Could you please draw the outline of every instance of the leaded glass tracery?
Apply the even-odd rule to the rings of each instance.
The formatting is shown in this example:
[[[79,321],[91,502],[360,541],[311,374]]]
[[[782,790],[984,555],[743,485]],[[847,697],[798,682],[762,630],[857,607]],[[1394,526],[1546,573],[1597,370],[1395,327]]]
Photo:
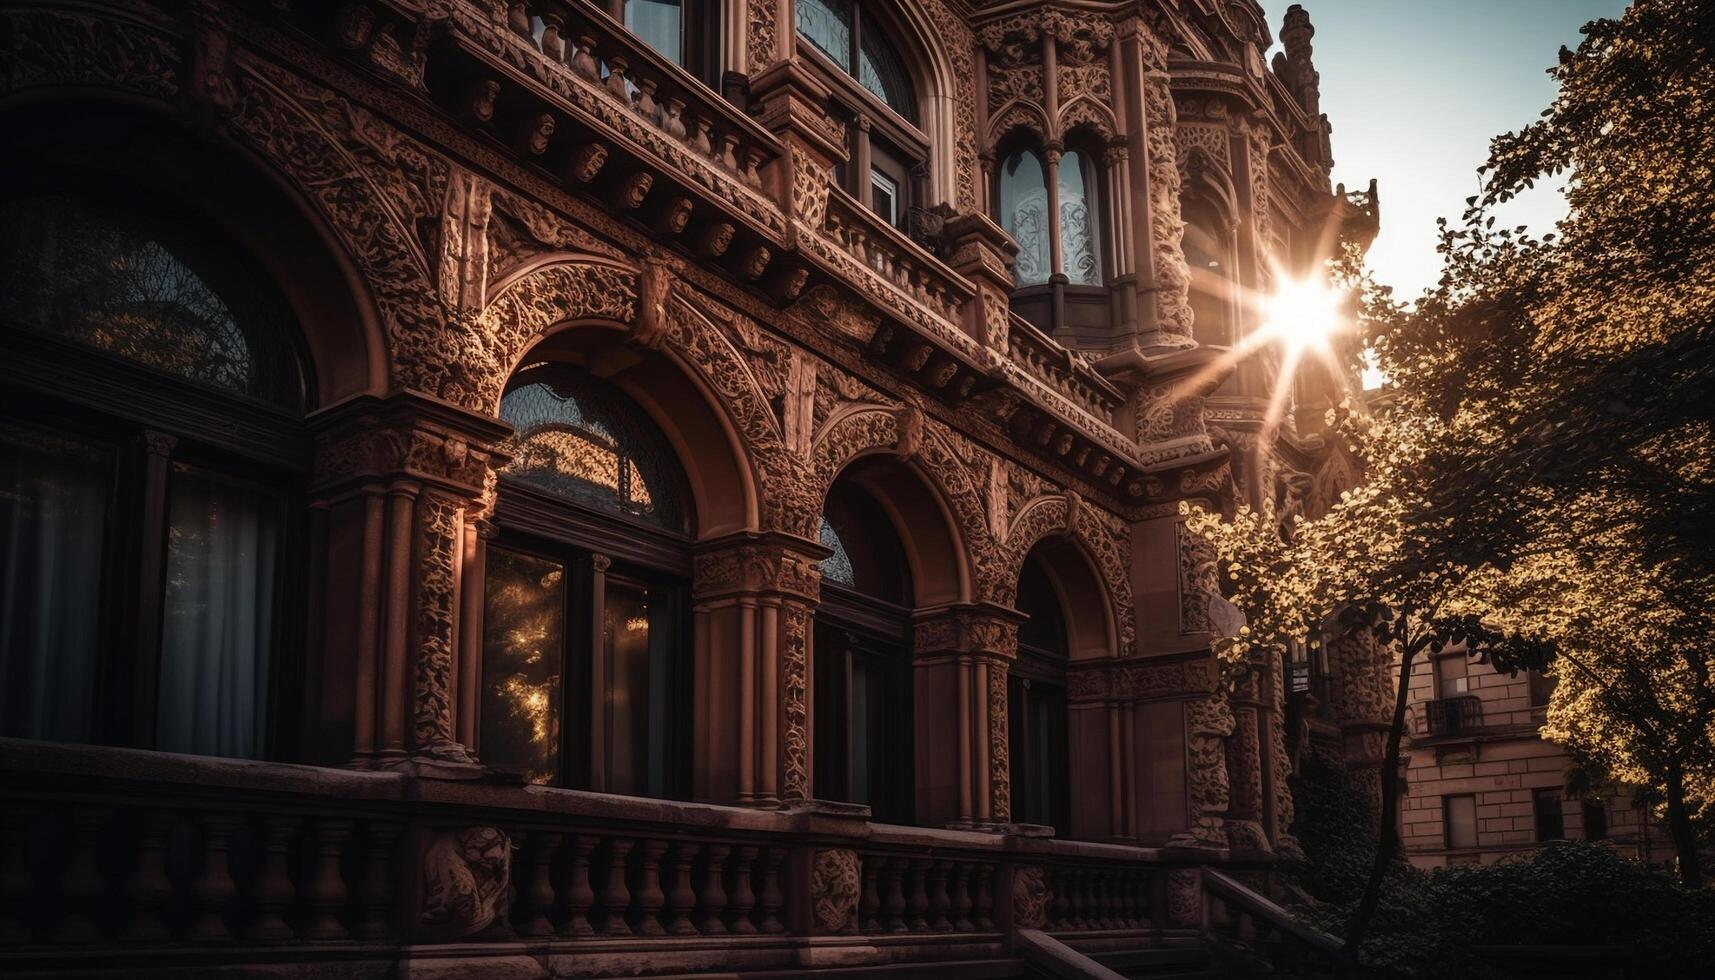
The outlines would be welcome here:
[[[1072,284],[1102,285],[1102,277],[1093,210],[1095,203],[1088,191],[1084,156],[1075,150],[1068,150],[1058,164],[1058,191],[1059,217],[1064,273]]]
[[[868,20],[864,13],[855,11],[849,0],[799,0],[795,5],[796,32],[889,107],[906,119],[915,118],[915,96],[909,73],[899,52]]]
[[[912,107],[912,90],[909,75],[899,54],[874,30],[863,32],[860,38],[860,49],[858,79],[862,85],[900,115],[910,119],[914,114]]]
[[[291,345],[292,327],[282,319],[284,303],[259,271],[236,258],[233,250],[195,236],[174,234],[174,225],[158,218],[144,218],[67,195],[47,194],[6,200],[0,207],[0,316],[8,325],[63,338],[192,381],[295,408],[302,401],[303,387]]]
[[[501,417],[515,427],[513,459],[505,471],[508,476],[552,494],[600,510],[620,513],[672,530],[684,530],[688,521],[683,495],[684,478],[666,437],[631,400],[610,384],[567,365],[547,364],[526,369],[502,399]]]
[[[1034,152],[1022,149],[1009,157],[1002,168],[1000,186],[1001,224],[1018,244],[1019,250],[1014,263],[1015,284],[1021,286],[1044,283],[1052,272],[1046,182],[1040,161]]]
[[[851,32],[852,14],[849,0],[797,0],[794,5],[797,33],[809,41],[843,70],[851,72]]]

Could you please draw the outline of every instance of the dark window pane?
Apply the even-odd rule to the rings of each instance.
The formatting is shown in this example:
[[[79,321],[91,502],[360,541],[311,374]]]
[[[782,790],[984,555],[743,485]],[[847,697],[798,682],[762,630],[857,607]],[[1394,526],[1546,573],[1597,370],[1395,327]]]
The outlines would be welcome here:
[[[1535,813],[1536,839],[1540,842],[1565,839],[1561,791],[1555,788],[1533,790],[1533,801]]]
[[[1536,707],[1547,706],[1550,702],[1556,679],[1545,675],[1539,671],[1531,670],[1528,674],[1528,690],[1531,706]]]
[[[292,406],[301,399],[302,385],[289,344],[290,330],[281,317],[285,305],[258,270],[236,259],[230,246],[177,234],[167,223],[96,208],[72,197],[44,196],[7,200],[0,207],[0,316],[10,325],[59,336],[189,380]]]
[[[1052,272],[1045,174],[1040,161],[1033,152],[1021,151],[1008,158],[1000,170],[1000,223],[1019,245],[1014,267],[1015,284],[1021,286],[1046,282]]]
[[[867,21],[860,40],[860,63],[857,78],[862,85],[900,115],[909,120],[915,120],[914,99],[909,75],[899,54]]]
[[[516,428],[507,475],[555,495],[597,509],[621,513],[671,530],[684,530],[688,525],[684,477],[672,448],[657,426],[624,394],[605,382],[565,365],[546,365],[526,370],[503,398],[500,416]]]
[[[556,775],[560,743],[561,686],[566,600],[565,570],[562,564],[492,545],[487,552],[486,573],[480,753],[484,761],[500,769],[518,772],[534,783],[551,783]]]
[[[1041,564],[1033,559],[1026,561],[1021,569],[1016,608],[1029,618],[1019,626],[1018,641],[1021,647],[1028,647],[1036,651],[1065,656],[1067,651],[1066,627],[1058,595]]]
[[[1071,150],[1064,154],[1058,165],[1058,201],[1064,272],[1072,284],[1102,285],[1102,277],[1098,246],[1098,228],[1095,209],[1096,202],[1087,185],[1085,160],[1077,150]]]
[[[852,16],[849,0],[795,0],[796,31],[847,73],[851,71],[850,53]]]
[[[824,506],[822,542],[836,552],[822,563],[822,568],[829,581],[844,585],[866,595],[898,605],[906,605],[911,594],[911,580],[903,549],[892,522],[869,495],[856,487],[840,483],[831,491]]]
[[[682,64],[683,36],[682,4],[677,0],[625,0],[624,8],[625,26],[640,39],[678,64]]]
[[[873,210],[890,224],[897,225],[899,221],[898,206],[899,188],[897,183],[881,172],[872,170],[870,177]]]
[[[1607,839],[1607,825],[1605,804],[1599,800],[1583,802],[1583,819],[1585,839],[1591,841],[1600,841]]]
[[[670,618],[672,604],[655,590],[640,584],[609,579],[606,587],[603,656],[608,685],[606,693],[607,730],[605,735],[609,792],[664,797],[670,790],[667,775],[669,735],[674,726],[670,712],[672,624]]]
[[[1444,820],[1446,845],[1449,849],[1476,848],[1478,841],[1476,807],[1476,800],[1474,796],[1444,796]]]
[[[280,500],[252,489],[180,468],[171,480],[157,720],[157,748],[169,751],[240,758],[260,758],[265,751],[266,711],[274,621]]]
[[[114,480],[114,454],[110,448],[44,431],[7,425],[0,428],[0,732],[8,736],[76,742],[91,739],[103,558],[109,492]]]

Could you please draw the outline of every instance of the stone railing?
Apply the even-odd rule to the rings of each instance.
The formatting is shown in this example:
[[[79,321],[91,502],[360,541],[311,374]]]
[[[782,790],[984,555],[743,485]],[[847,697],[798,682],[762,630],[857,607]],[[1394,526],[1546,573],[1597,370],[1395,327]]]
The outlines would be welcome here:
[[[268,966],[314,959],[378,961],[497,957],[551,973],[574,962],[582,975],[623,975],[643,952],[685,969],[798,966],[833,946],[855,961],[1005,957],[1019,928],[1127,943],[1168,930],[1190,936],[1194,921],[1167,922],[1169,879],[1196,880],[1196,867],[1151,849],[989,833],[875,825],[849,807],[810,804],[795,810],[754,810],[477,781],[428,780],[401,774],[212,759],[140,751],[0,739],[0,775],[7,787],[0,872],[0,972],[72,967],[86,974],[146,965],[189,972],[215,962]]]
[[[1052,339],[1023,317],[1014,314],[1009,317],[1008,356],[1012,363],[1092,417],[1109,426],[1113,425],[1115,411],[1123,402],[1123,394],[1103,378],[1080,356]]]
[[[1266,964],[1271,970],[1295,976],[1329,975],[1344,944],[1337,938],[1305,925],[1267,897],[1216,869],[1206,867],[1201,870],[1202,884],[1204,931],[1233,961]]]
[[[802,243],[818,253],[820,258],[908,322],[931,329],[938,337],[974,351],[977,345],[957,329],[962,306],[975,292],[975,286],[917,243],[837,187],[829,186],[825,217],[810,240]]]
[[[606,13],[592,4],[536,0],[501,4],[460,3],[454,7],[453,25],[479,48],[499,56],[645,152],[653,153],[682,175],[771,230],[784,228],[778,207],[763,191],[762,171],[784,154],[784,147],[766,129],[687,72],[638,39]],[[503,9],[505,23],[494,21]]]

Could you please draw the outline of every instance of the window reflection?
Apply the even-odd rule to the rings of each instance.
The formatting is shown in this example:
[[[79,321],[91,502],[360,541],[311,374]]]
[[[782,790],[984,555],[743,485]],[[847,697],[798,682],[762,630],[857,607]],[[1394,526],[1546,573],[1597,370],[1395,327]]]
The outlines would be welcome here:
[[[1046,182],[1041,162],[1033,151],[1019,151],[1008,158],[1002,168],[1000,186],[1001,224],[1018,244],[1019,249],[1014,265],[1015,284],[1021,286],[1047,282],[1051,271],[1051,261]]]
[[[530,783],[551,783],[557,775],[560,743],[560,684],[565,623],[565,568],[557,562],[496,546],[488,548],[480,741],[483,759],[501,769],[521,773]]]
[[[1093,213],[1094,201],[1087,191],[1085,157],[1076,150],[1069,150],[1062,157],[1057,168],[1059,217],[1064,272],[1070,282],[1075,284],[1102,285],[1102,278]]]
[[[677,64],[683,64],[683,10],[681,0],[624,0],[624,22],[628,30]]]

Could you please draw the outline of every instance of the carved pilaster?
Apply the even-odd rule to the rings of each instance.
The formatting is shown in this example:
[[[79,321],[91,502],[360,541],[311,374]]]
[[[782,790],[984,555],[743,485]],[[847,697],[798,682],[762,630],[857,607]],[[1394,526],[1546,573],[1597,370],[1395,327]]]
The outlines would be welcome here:
[[[916,683],[923,690],[938,686],[958,692],[956,712],[943,705],[917,704],[917,734],[920,758],[932,753],[948,770],[959,773],[957,793],[919,807],[931,821],[963,827],[1003,824],[1010,821],[1010,731],[1007,715],[1007,671],[1016,656],[1018,613],[995,605],[968,605],[939,610],[919,618],[915,625],[914,648]]]

